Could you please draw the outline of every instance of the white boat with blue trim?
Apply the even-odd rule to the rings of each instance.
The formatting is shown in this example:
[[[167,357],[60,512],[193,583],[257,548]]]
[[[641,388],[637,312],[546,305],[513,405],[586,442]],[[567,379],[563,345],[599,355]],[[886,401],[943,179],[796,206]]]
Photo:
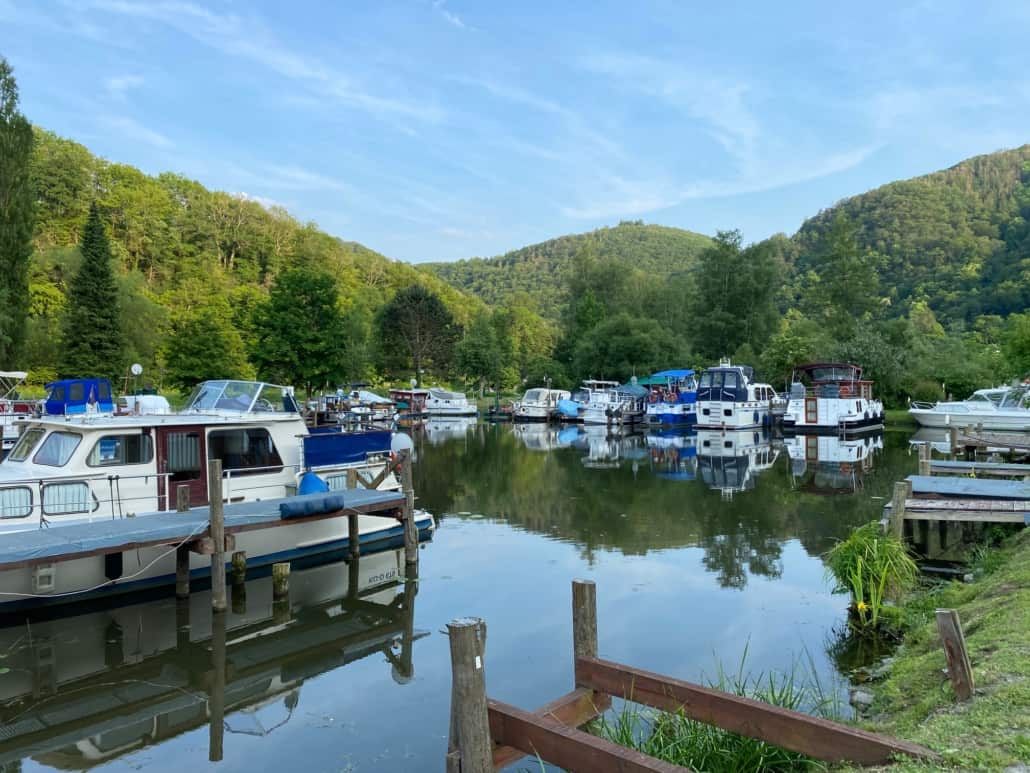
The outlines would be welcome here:
[[[776,397],[775,390],[768,384],[754,381],[753,369],[749,366],[732,365],[729,360],[722,360],[718,366],[706,369],[700,378],[697,395],[697,427],[702,428],[712,428],[734,430],[768,426],[771,422],[771,403]]]

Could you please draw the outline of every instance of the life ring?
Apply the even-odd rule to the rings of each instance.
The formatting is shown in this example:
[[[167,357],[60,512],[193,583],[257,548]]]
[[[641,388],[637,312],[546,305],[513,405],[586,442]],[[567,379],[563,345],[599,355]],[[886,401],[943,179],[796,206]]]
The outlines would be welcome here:
[[[659,400],[659,396],[656,392],[652,392],[649,397],[649,401],[652,403],[657,403]]]
[[[850,474],[852,471],[852,465],[849,463],[841,463],[839,466],[839,472],[843,474]]]
[[[845,398],[850,397],[852,394],[851,386],[847,385],[841,385],[839,393],[841,398]]]

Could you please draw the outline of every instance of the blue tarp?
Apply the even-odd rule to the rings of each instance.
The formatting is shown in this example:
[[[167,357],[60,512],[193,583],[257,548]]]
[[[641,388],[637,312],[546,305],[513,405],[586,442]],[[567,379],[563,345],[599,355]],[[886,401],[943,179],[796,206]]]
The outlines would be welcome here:
[[[392,433],[388,430],[373,430],[364,432],[320,432],[303,438],[303,448],[305,467],[309,468],[364,462],[369,454],[382,453],[389,453],[391,449]]]
[[[679,379],[686,378],[694,374],[694,369],[673,369],[656,373],[651,376],[652,379],[659,378],[666,378]]]

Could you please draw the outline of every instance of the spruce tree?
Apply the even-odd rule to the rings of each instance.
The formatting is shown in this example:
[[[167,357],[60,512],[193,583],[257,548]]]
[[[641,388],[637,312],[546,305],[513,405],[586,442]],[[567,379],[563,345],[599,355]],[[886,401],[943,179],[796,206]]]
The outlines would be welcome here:
[[[60,372],[63,377],[119,376],[124,366],[117,287],[113,271],[109,244],[97,206],[93,202],[83,233],[81,244],[82,264],[69,286],[67,308],[64,320]]]
[[[34,199],[31,188],[29,170],[34,138],[31,124],[18,110],[18,91],[10,65],[0,56],[0,368],[18,368],[24,342],[29,299],[28,284],[28,267],[35,217]]]

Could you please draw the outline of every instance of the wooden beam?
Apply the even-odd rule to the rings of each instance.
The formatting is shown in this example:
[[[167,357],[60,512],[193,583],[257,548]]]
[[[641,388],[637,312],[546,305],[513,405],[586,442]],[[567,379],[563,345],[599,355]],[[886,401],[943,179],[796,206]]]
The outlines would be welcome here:
[[[972,697],[975,686],[970,660],[966,649],[964,637],[957,611],[953,609],[936,609],[936,616],[938,628],[948,665],[948,675],[959,701],[964,701]]]
[[[582,688],[578,688],[532,712],[535,716],[542,717],[569,727],[578,728],[605,712],[611,706],[611,698],[605,694]],[[494,746],[493,755],[494,770],[503,768],[526,756],[525,752],[510,746]]]
[[[639,752],[498,701],[490,700],[488,706],[490,733],[495,741],[517,748],[529,755],[535,755],[572,773],[683,773],[689,769],[655,759]]]
[[[949,510],[913,511],[905,510],[905,520],[924,521],[964,522],[997,523],[1027,524],[1030,519],[1030,513],[976,510]]]
[[[576,664],[576,681],[578,685],[670,712],[682,711],[687,717],[826,761],[848,761],[864,764],[887,764],[894,755],[902,754],[923,758],[936,758],[935,754],[922,746],[882,736],[775,706],[601,659],[580,657]]]

